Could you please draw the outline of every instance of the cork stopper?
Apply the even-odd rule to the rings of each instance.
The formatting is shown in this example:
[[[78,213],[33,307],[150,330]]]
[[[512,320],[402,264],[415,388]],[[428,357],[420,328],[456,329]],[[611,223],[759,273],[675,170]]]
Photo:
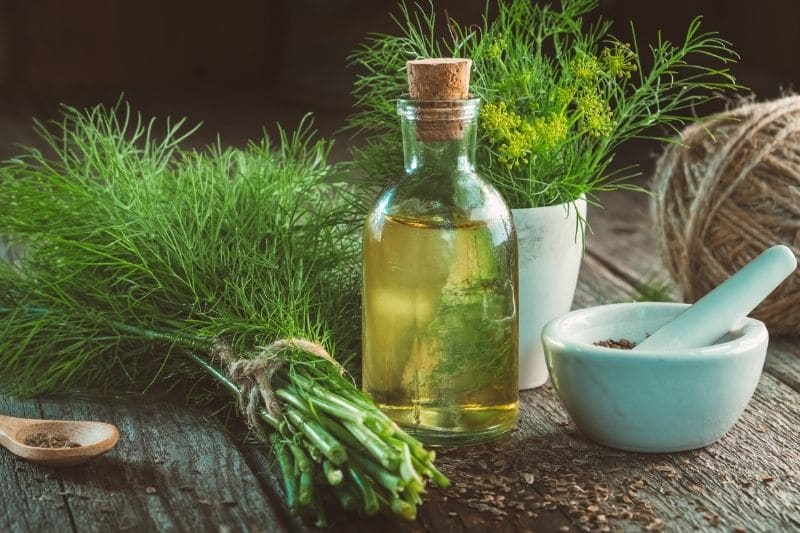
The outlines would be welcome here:
[[[470,71],[472,63],[471,59],[455,58],[429,58],[431,59],[412,60],[407,62],[407,70],[410,96],[414,99],[427,100],[462,100],[468,98],[469,90]]]
[[[446,141],[464,139],[464,122],[461,118],[463,101],[469,98],[469,81],[472,62],[470,59],[456,58],[431,58],[407,61],[407,70],[410,99],[421,100],[418,112],[417,133],[418,138],[423,141]]]

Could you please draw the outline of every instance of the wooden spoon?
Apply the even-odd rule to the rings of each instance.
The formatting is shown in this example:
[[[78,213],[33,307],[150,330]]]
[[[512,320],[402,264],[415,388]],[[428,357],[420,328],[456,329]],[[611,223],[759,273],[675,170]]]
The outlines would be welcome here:
[[[78,465],[88,461],[112,449],[119,439],[119,430],[113,425],[101,422],[24,419],[0,415],[0,443],[11,452],[27,460],[53,467],[62,467]],[[79,447],[48,448],[32,446],[25,443],[27,437],[41,433],[65,438],[80,445]]]

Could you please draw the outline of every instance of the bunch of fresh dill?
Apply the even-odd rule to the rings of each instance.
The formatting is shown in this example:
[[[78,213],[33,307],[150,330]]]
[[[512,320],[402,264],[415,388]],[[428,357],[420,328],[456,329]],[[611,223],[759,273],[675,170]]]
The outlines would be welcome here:
[[[256,431],[269,437],[283,474],[289,507],[314,511],[319,525],[325,522],[319,487],[331,486],[344,508],[414,517],[426,476],[445,486],[447,480],[433,467],[433,455],[389,421],[331,360],[314,355],[324,346],[344,360],[357,351],[360,340],[359,278],[360,262],[359,232],[364,211],[362,201],[343,184],[336,167],[326,163],[331,143],[314,140],[308,122],[291,135],[282,130],[276,145],[266,138],[243,149],[211,147],[201,152],[182,150],[179,145],[194,131],[172,123],[158,136],[154,121],[145,122],[126,106],[109,109],[100,106],[85,111],[65,107],[63,120],[52,128],[37,125],[47,151],[32,150],[0,166],[0,230],[22,254],[12,263],[0,261],[0,386],[23,395],[80,389],[106,391],[162,389],[180,383],[182,391],[219,391],[206,377],[214,378],[243,405],[253,407]],[[215,356],[222,352],[235,359],[281,358],[271,381],[277,408],[257,395],[245,398],[234,380],[255,381],[255,376],[233,376]]]
[[[572,201],[585,194],[627,186],[626,181],[637,174],[630,168],[608,172],[618,146],[633,138],[653,138],[653,127],[664,126],[668,136],[693,119],[692,108],[718,97],[722,90],[739,88],[726,67],[737,58],[729,43],[714,33],[701,33],[700,18],[691,21],[683,41],[675,44],[660,38],[649,49],[649,68],[645,66],[633,26],[633,43],[624,43],[609,34],[611,23],[601,19],[589,26],[582,19],[597,7],[599,0],[562,0],[560,10],[529,0],[497,0],[495,18],[489,20],[489,2],[481,28],[461,25],[453,19],[446,20],[446,37],[440,37],[434,8],[411,7],[401,4],[401,16],[395,19],[400,35],[373,34],[351,57],[352,64],[360,70],[354,89],[358,110],[348,121],[348,129],[369,134],[366,145],[354,151],[354,159],[369,184],[383,184],[403,166],[400,157],[401,136],[394,101],[407,90],[404,69],[406,60],[448,55],[473,59],[472,92],[483,100],[477,157],[479,171],[497,187],[512,208],[538,207]]]

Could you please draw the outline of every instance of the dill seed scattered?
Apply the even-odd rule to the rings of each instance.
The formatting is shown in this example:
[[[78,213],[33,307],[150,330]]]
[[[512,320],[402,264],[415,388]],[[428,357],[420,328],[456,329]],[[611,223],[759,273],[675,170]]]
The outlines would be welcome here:
[[[71,440],[65,436],[39,432],[27,436],[24,441],[26,445],[41,448],[74,448],[81,447],[81,444]]]

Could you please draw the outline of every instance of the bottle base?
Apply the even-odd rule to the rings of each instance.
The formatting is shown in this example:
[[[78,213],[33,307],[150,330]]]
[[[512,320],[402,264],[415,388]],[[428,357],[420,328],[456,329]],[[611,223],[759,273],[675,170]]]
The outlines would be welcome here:
[[[448,432],[427,430],[416,427],[405,427],[401,426],[408,434],[416,438],[426,446],[431,447],[458,447],[476,445],[493,441],[510,432],[514,426],[507,427],[491,428],[483,431],[466,433],[460,432]]]
[[[427,446],[436,447],[456,447],[480,444],[497,439],[511,431],[517,422],[518,403],[500,406],[486,407],[459,410],[454,418],[452,410],[415,409],[404,406],[377,405],[380,409],[406,432]],[[451,422],[456,419],[461,423],[449,424],[442,424],[446,421]]]

